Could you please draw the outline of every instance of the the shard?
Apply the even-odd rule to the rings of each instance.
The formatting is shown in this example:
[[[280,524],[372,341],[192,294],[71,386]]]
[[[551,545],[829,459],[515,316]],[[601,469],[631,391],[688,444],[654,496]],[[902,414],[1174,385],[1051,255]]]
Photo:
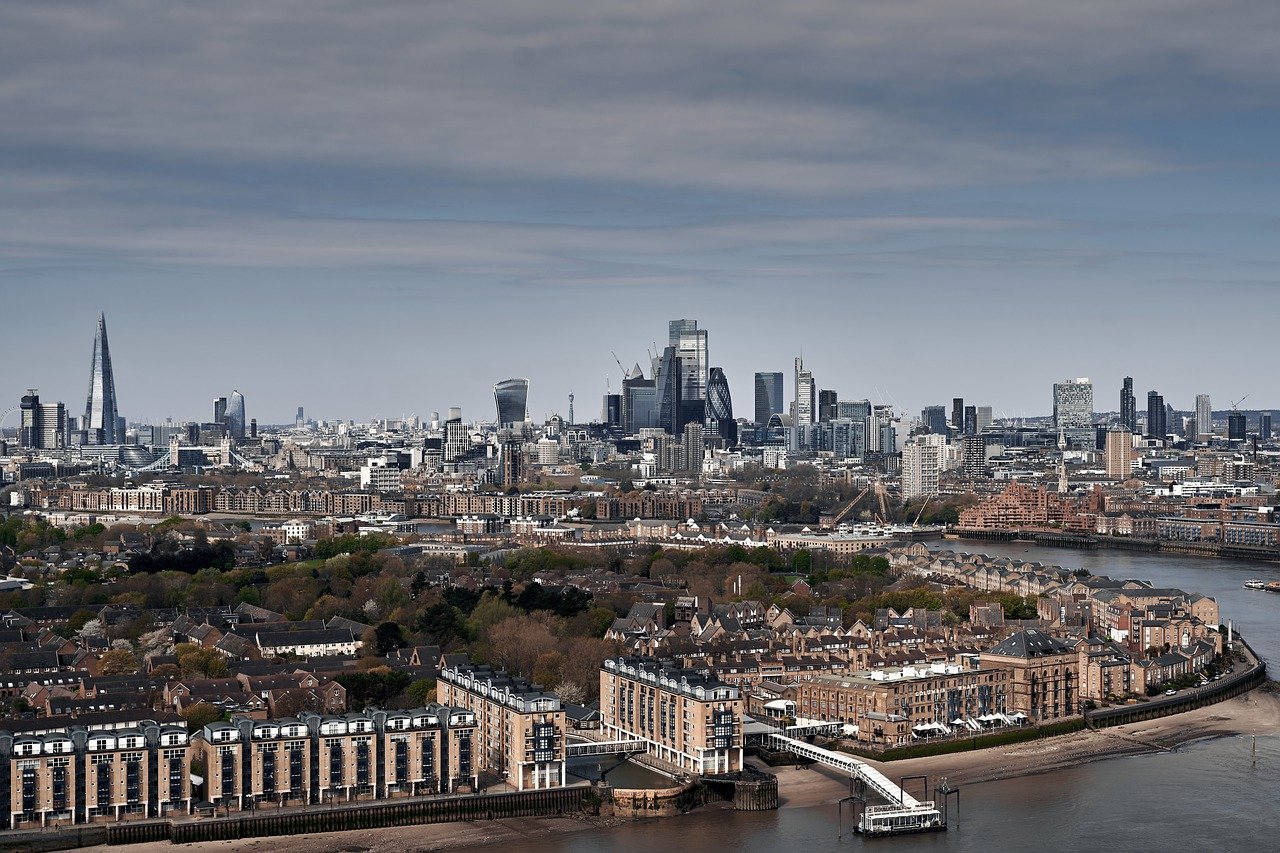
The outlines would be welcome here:
[[[112,366],[104,315],[100,312],[94,344],[89,391],[82,428],[87,432],[87,442],[98,444],[119,444],[124,438],[119,434],[117,406]]]

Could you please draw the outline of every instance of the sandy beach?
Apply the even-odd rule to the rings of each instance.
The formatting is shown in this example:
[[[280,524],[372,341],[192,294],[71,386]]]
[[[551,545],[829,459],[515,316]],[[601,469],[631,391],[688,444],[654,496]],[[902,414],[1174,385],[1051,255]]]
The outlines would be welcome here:
[[[1101,731],[1088,731],[986,750],[884,763],[869,762],[891,778],[921,774],[960,785],[1038,774],[1115,757],[1158,750],[1172,750],[1180,744],[1218,736],[1280,734],[1280,689],[1269,683],[1264,687],[1228,701],[1185,713]],[[407,853],[489,845],[511,846],[528,839],[570,833],[613,825],[622,821],[604,818],[550,818],[542,819],[512,819],[428,825],[184,845],[194,853],[257,851],[273,853],[370,853],[374,851],[403,851]],[[826,768],[763,768],[778,776],[781,808],[792,808],[834,803],[848,794],[848,780]],[[129,845],[129,853],[163,853],[174,848],[167,843]],[[85,848],[100,853],[123,849],[103,847]]]

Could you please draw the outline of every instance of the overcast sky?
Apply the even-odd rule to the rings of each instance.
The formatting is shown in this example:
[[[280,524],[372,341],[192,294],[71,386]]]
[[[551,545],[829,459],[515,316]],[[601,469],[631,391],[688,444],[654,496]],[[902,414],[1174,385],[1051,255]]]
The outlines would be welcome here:
[[[96,313],[107,312],[121,412],[131,419],[209,418],[211,398],[238,388],[261,423],[290,420],[297,404],[316,417],[370,418],[463,407],[466,417],[493,417],[491,384],[510,375],[531,378],[531,415],[564,412],[572,389],[580,420],[597,413],[606,382],[621,380],[611,350],[629,367],[666,336],[666,319],[691,316],[710,329],[711,364],[724,366],[739,414],[751,414],[753,371],[784,371],[801,350],[820,387],[918,410],[959,395],[1012,415],[1048,413],[1053,380],[1093,377],[1099,410],[1115,409],[1122,375],[1188,409],[1196,392],[1277,408],[1280,101],[1280,5],[1271,0],[1115,0],[1049,4],[987,0],[847,2],[252,2],[7,2],[0,8],[0,411],[30,386],[82,413]]]

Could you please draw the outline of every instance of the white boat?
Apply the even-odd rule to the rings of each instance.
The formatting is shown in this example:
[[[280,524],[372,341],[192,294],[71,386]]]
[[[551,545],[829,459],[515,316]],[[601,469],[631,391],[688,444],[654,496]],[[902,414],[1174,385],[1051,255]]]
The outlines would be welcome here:
[[[1266,589],[1266,582],[1261,580],[1249,580],[1243,583],[1243,587],[1247,589]]]

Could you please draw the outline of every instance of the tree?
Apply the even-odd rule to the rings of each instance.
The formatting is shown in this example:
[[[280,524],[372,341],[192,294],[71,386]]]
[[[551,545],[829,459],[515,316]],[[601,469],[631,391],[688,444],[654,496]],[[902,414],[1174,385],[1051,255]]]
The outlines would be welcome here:
[[[411,683],[406,691],[407,697],[414,706],[423,706],[434,703],[436,698],[436,680],[423,678]]]
[[[373,655],[379,657],[384,657],[394,651],[407,645],[401,626],[393,622],[382,622],[372,630],[371,643],[366,642],[366,647],[371,646]]]
[[[195,732],[207,725],[223,719],[223,712],[214,705],[203,702],[199,702],[189,707],[180,714],[186,722],[189,732]]]
[[[190,643],[176,645],[175,652],[178,659],[178,665],[184,678],[202,677],[207,678],[222,678],[228,675],[228,667],[226,659],[219,653],[211,649],[205,649]]]
[[[136,655],[130,650],[126,648],[117,648],[104,653],[99,661],[99,670],[102,675],[126,675],[138,673],[139,663]]]

